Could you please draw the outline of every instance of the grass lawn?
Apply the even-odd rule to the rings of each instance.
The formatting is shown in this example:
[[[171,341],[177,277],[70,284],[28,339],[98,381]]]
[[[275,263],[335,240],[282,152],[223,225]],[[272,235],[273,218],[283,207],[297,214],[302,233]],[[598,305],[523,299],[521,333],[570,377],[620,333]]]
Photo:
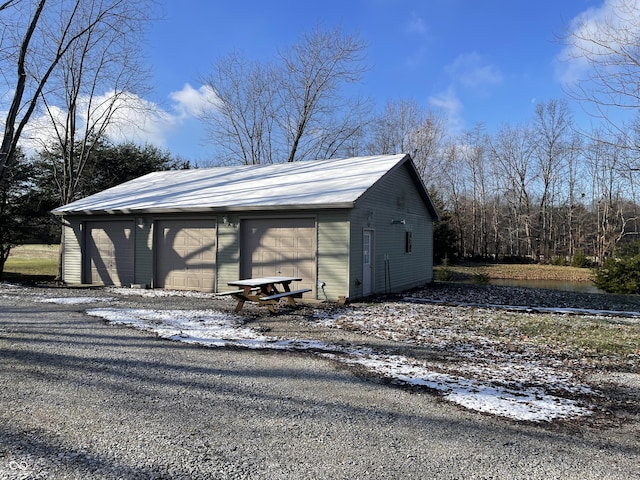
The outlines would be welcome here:
[[[507,312],[499,312],[490,317],[490,321],[482,322],[472,328],[477,328],[479,334],[509,345],[528,344],[536,346],[542,352],[551,351],[569,358],[586,360],[589,356],[592,361],[597,358],[598,363],[625,369],[637,364],[640,353],[640,323],[614,321],[609,321],[587,316],[565,316],[561,315],[529,314],[525,315]]]
[[[566,266],[531,264],[487,264],[480,263],[476,264],[456,265],[438,266],[434,267],[435,272],[445,269],[453,273],[455,280],[469,280],[481,276],[485,276],[489,279],[537,280],[555,280],[571,282],[587,282],[592,281],[592,273],[591,269]]]
[[[49,281],[54,279],[57,274],[58,263],[59,245],[37,245],[27,245],[17,246],[12,249],[4,267],[4,279],[11,281]]]

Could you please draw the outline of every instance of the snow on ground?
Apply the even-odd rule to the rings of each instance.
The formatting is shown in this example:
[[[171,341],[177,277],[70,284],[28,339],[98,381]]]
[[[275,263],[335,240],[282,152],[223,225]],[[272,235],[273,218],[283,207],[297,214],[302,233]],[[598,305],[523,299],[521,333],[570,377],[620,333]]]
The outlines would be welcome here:
[[[88,309],[87,314],[103,318],[111,323],[129,326],[154,333],[160,337],[182,342],[200,344],[213,347],[234,346],[257,349],[325,349],[327,345],[321,342],[302,340],[277,338],[263,335],[255,330],[243,326],[243,317],[213,310],[165,310],[114,308]]]
[[[422,362],[413,361],[403,356],[387,356],[379,355],[372,358],[358,358],[351,360],[338,358],[338,360],[360,364],[386,377],[393,378],[408,384],[424,386],[442,392],[447,400],[469,409],[519,420],[526,420],[536,422],[587,415],[591,412],[572,400],[548,394],[541,387],[531,387],[511,388],[492,384],[485,381],[435,372]]]
[[[177,341],[213,346],[235,346],[256,349],[304,350],[348,364],[361,366],[376,374],[407,384],[427,387],[441,393],[445,399],[469,409],[510,418],[515,420],[540,422],[589,415],[590,409],[571,398],[576,394],[594,394],[589,388],[574,381],[570,373],[537,362],[532,358],[505,355],[488,344],[481,347],[459,344],[456,353],[469,361],[447,363],[413,358],[373,350],[367,347],[348,347],[319,341],[268,336],[243,325],[243,317],[212,310],[168,310],[109,308],[88,309],[87,314],[103,318],[110,322],[153,332],[161,337]],[[371,305],[361,310],[346,308],[331,316],[320,316],[316,319],[325,326],[340,328],[345,325],[357,325],[364,331],[377,329],[379,336],[403,341],[407,335],[388,333],[405,329],[418,332],[422,304],[393,304]],[[432,336],[433,345],[442,348],[451,344],[456,335],[453,331],[441,331]],[[429,335],[422,333],[420,342],[428,342]],[[373,320],[367,326],[363,318]]]
[[[640,312],[632,311],[609,310],[601,309],[591,309],[571,307],[550,307],[517,305],[511,305],[484,303],[485,304],[475,303],[466,303],[458,303],[459,306],[489,308],[518,312],[535,313],[570,314],[583,315],[587,315],[599,317],[609,317],[611,316],[623,318],[630,317],[629,323],[636,322],[640,319]],[[409,302],[435,304],[448,304],[449,302],[445,300],[424,299],[409,296],[402,299]]]
[[[101,302],[110,302],[114,299],[110,297],[55,297],[51,298],[42,298],[37,301],[44,303],[50,303],[72,305]]]
[[[541,421],[589,415],[590,409],[567,397],[598,394],[587,386],[579,383],[569,371],[562,368],[561,362],[550,359],[540,360],[536,353],[505,351],[504,346],[475,333],[470,334],[464,324],[478,322],[478,317],[487,316],[488,309],[419,304],[402,302],[386,302],[348,310],[340,314],[320,319],[325,325],[352,330],[382,338],[428,347],[442,353],[454,353],[458,360],[452,362],[438,361],[418,361],[402,357],[384,356],[378,359],[363,363],[377,373],[411,384],[422,385],[441,391],[448,400],[470,409],[520,420]],[[438,328],[423,320],[437,318]]]
[[[113,287],[108,287],[109,291],[119,295],[128,296],[136,296],[149,298],[156,297],[182,297],[205,298],[210,298],[212,294],[195,291],[187,291],[171,290],[157,289],[135,288]]]
[[[331,328],[343,328],[409,345],[417,345],[441,354],[418,359],[361,346],[346,346],[314,340],[270,336],[246,326],[244,317],[215,310],[173,310],[130,308],[89,308],[87,314],[103,318],[109,322],[152,332],[163,338],[213,347],[235,346],[244,348],[305,351],[351,365],[358,365],[376,374],[400,383],[425,387],[439,392],[445,399],[468,409],[518,420],[540,422],[590,415],[591,409],[584,399],[599,395],[585,385],[581,384],[561,362],[526,350],[512,351],[468,327],[482,318],[493,318],[496,314],[495,309],[471,305],[445,305],[409,297],[402,300],[354,306],[330,311],[317,309],[313,324]],[[110,288],[111,297],[45,295],[20,289],[19,293],[33,295],[35,301],[67,305],[109,302],[116,303],[118,298],[129,296],[156,297],[160,296],[205,297],[210,295],[199,293],[119,288]],[[2,297],[12,297],[19,287],[2,283],[0,291]],[[581,314],[606,315],[611,312],[592,310]],[[636,322],[638,317],[627,315],[627,321]],[[447,355],[454,355],[455,361],[447,361]]]

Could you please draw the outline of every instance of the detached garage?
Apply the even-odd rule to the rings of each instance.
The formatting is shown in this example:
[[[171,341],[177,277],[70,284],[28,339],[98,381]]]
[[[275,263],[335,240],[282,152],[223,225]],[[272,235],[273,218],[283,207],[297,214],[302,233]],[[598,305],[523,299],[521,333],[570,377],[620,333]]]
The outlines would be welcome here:
[[[301,277],[302,281],[291,287],[312,289],[305,297],[335,300],[341,297],[354,299],[374,294],[399,291],[432,281],[433,223],[439,218],[409,155],[384,155],[257,166],[224,167],[152,173],[56,209],[53,213],[63,218],[63,281],[69,284],[111,285],[216,292],[228,290],[227,283],[238,279],[279,275]]]

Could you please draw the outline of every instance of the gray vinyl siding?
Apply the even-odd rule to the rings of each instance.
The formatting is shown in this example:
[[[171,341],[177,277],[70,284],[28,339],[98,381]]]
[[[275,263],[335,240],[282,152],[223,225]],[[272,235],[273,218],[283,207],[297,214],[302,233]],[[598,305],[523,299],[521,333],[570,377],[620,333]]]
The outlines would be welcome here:
[[[154,258],[153,247],[154,223],[152,218],[148,217],[140,217],[136,220],[135,233],[135,265],[134,284],[143,285],[150,288],[153,284],[153,272]]]
[[[356,298],[362,295],[361,283],[362,267],[362,232],[366,227],[374,230],[374,293],[395,292],[429,283],[433,278],[433,220],[406,166],[402,166],[388,174],[372,187],[358,202],[352,213],[351,236],[351,270],[358,280],[350,282],[351,296]],[[412,253],[405,253],[405,236],[407,231],[412,232],[413,248]]]
[[[317,216],[317,281],[326,283],[324,290],[329,300],[336,301],[340,296],[349,297],[349,250],[350,246],[349,223],[349,212],[344,210],[319,212]],[[318,299],[325,300],[322,289],[318,288]]]
[[[230,216],[226,217],[222,216],[217,218],[217,248],[218,248],[216,261],[217,273],[217,292],[229,291],[232,288],[228,286],[228,282],[239,280],[240,270],[240,231],[239,218]],[[223,218],[227,218],[227,223],[224,222]]]
[[[82,224],[79,219],[64,219],[68,221],[68,226],[63,227],[62,277],[63,282],[69,284],[82,284],[82,259],[81,248],[83,239]]]
[[[362,238],[364,228],[371,228],[375,231],[375,213],[366,206],[354,208],[350,214],[350,249],[349,268],[350,272],[349,281],[349,298],[360,298],[363,296],[362,285],[363,277],[362,279],[363,268],[362,264],[363,256],[363,242]],[[376,268],[376,260],[374,256],[374,273]]]

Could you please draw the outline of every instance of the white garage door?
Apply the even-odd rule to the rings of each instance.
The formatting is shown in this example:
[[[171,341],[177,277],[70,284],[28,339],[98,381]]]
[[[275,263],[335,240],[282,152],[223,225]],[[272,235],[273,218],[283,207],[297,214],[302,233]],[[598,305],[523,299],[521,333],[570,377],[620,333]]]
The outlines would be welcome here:
[[[301,277],[303,281],[292,284],[292,289],[310,288],[314,291],[306,295],[311,298],[315,297],[316,283],[316,237],[315,218],[297,218],[295,219],[255,219],[243,221],[241,233],[242,238],[241,257],[242,261],[241,274],[243,278],[274,276],[288,276]]]
[[[133,221],[108,221],[104,222],[86,222],[86,237],[87,241],[85,263],[85,282],[106,285],[128,286],[134,282],[134,226]]]
[[[214,292],[216,267],[216,225],[214,220],[210,219],[206,220],[169,220],[157,222],[156,251],[155,287],[179,290],[192,290],[208,292]]]

